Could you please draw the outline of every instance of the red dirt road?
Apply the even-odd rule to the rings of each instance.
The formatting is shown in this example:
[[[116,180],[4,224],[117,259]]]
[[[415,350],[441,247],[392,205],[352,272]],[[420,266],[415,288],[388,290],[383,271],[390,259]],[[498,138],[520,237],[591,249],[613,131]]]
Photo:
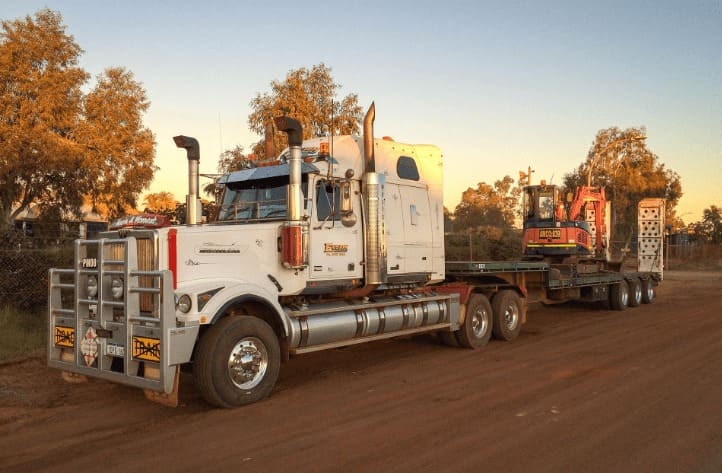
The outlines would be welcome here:
[[[146,401],[139,390],[95,380],[79,385],[64,384],[58,371],[46,368],[39,357],[0,366],[0,471],[107,472],[156,471],[342,471],[650,472],[721,472],[722,463],[722,272],[669,273],[653,304],[615,313],[595,306],[571,305],[533,309],[519,339],[511,343],[493,342],[479,351],[443,347],[430,336],[381,342],[301,356],[282,366],[280,381],[269,400],[237,410],[210,409],[194,391],[188,375],[182,379],[180,408],[171,409]]]

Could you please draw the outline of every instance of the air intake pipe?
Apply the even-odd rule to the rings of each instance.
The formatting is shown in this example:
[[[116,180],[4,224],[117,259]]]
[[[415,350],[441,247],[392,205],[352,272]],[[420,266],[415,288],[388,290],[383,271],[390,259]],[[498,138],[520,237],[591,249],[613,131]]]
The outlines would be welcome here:
[[[302,153],[301,149],[302,141],[302,127],[299,121],[292,118],[283,116],[274,119],[277,129],[287,134],[290,155],[288,160],[289,166],[289,187],[287,199],[288,207],[288,220],[293,221],[300,221],[302,212],[301,189],[301,179]]]
[[[274,118],[274,122],[277,129],[287,134],[289,149],[289,184],[287,196],[288,220],[281,229],[281,261],[284,267],[292,269],[299,269],[307,267],[307,260],[308,222],[302,221],[302,197],[301,183],[302,175],[302,127],[299,121],[286,116]]]
[[[202,205],[199,198],[199,162],[200,158],[199,145],[198,141],[194,138],[181,135],[172,137],[177,147],[186,149],[188,162],[188,182],[189,190],[186,199],[186,223],[192,225],[200,223],[202,212]]]

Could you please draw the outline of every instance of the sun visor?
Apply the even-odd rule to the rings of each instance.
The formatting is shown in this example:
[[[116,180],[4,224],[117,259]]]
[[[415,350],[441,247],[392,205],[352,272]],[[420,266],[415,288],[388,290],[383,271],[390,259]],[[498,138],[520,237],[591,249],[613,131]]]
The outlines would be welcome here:
[[[226,184],[275,178],[289,175],[289,164],[285,163],[280,165],[270,166],[266,166],[232,172],[232,173],[222,176],[217,183],[222,185]],[[301,173],[304,174],[321,172],[315,165],[309,163],[302,163]]]

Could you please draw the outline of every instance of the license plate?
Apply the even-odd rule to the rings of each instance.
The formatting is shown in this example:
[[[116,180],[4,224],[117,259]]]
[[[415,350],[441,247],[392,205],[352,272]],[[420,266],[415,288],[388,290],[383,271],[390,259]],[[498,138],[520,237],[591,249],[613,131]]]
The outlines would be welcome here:
[[[125,355],[125,347],[122,345],[118,345],[110,343],[106,345],[106,355],[108,355],[118,357],[124,357]]]
[[[133,336],[132,341],[132,354],[133,358],[144,361],[156,362],[160,362],[160,340],[155,338],[150,338],[137,336]]]
[[[542,239],[557,239],[561,238],[561,229],[555,228],[551,228],[549,229],[540,229],[539,232],[539,238]]]
[[[75,337],[74,328],[61,326],[56,326],[55,329],[54,340],[54,344],[57,346],[66,347],[70,348],[74,347]]]

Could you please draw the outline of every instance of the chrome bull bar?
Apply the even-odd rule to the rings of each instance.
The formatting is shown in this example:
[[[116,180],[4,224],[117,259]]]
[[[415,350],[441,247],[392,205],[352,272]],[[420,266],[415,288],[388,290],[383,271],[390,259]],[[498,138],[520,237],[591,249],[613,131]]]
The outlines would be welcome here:
[[[169,393],[173,391],[178,365],[190,361],[199,326],[177,328],[172,273],[167,270],[139,270],[137,262],[137,243],[134,237],[121,239],[76,240],[74,269],[49,269],[48,324],[48,365],[66,371],[159,392]],[[150,295],[153,300],[152,310],[141,312],[140,295]],[[88,282],[93,277],[98,290],[90,292]],[[122,285],[122,296],[118,297],[118,280]]]

